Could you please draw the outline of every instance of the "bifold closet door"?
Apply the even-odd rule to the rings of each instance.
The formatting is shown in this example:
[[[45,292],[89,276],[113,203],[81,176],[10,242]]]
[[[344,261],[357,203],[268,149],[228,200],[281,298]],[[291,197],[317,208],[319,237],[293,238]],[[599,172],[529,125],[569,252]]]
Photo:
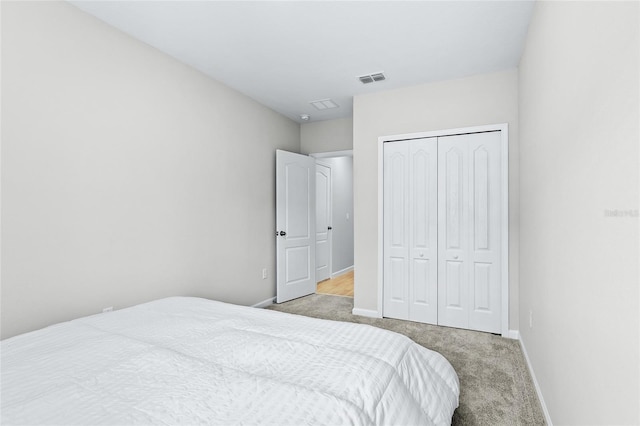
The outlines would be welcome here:
[[[384,316],[427,323],[438,324],[437,250],[437,138],[426,138],[414,140],[384,143],[383,195],[384,215],[383,255],[384,261],[383,308]]]
[[[501,132],[488,132],[472,134],[438,137],[438,324],[443,325],[497,333],[501,331],[501,223],[503,219],[501,209]]]

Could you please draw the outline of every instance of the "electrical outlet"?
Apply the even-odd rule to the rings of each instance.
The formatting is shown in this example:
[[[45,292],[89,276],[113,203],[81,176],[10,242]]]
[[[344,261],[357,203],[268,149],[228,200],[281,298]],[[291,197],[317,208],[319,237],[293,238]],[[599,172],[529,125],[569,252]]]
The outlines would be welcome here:
[[[263,268],[262,271],[262,279],[267,279],[268,273],[267,268]]]
[[[530,308],[529,315],[529,327],[532,328],[533,326],[533,314],[531,309]]]
[[[105,313],[113,311],[113,307],[111,306],[109,307],[103,308],[102,312]]]

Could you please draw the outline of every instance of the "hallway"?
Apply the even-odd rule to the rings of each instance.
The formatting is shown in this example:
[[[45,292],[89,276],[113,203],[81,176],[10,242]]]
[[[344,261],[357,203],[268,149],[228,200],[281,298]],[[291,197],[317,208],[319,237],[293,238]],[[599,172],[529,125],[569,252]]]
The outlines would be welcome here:
[[[317,288],[316,293],[321,294],[338,295],[352,298],[354,294],[354,270],[351,271],[331,279],[325,280],[317,284]]]

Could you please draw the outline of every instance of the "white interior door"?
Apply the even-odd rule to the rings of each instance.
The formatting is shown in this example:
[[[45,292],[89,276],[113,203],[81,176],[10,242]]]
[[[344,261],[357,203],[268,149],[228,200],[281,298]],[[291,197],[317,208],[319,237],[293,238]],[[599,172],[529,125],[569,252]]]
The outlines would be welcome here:
[[[500,131],[442,137],[438,138],[439,171],[438,176],[438,195],[439,199],[438,216],[439,229],[438,244],[438,296],[439,300],[438,323],[443,325],[497,333],[501,332],[501,227],[502,219],[501,200],[501,138]]]
[[[388,143],[384,145],[384,169],[383,173],[384,197],[384,249],[384,277],[383,306],[384,316],[436,324],[438,311],[437,286],[437,138],[425,138],[416,140]]]
[[[316,281],[319,282],[328,279],[331,273],[331,233],[332,228],[331,221],[332,215],[331,196],[332,176],[330,167],[322,163],[316,162]]]
[[[276,219],[277,265],[276,271],[277,281],[277,304],[313,293],[316,288],[315,269],[315,160],[309,156],[276,150]]]

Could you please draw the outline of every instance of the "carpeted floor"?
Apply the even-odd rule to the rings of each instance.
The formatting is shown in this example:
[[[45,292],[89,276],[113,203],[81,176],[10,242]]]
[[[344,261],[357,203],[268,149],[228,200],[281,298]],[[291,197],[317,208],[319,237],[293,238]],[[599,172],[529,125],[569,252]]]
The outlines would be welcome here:
[[[447,358],[457,372],[461,387],[460,404],[453,417],[452,425],[544,425],[545,421],[537,395],[518,341],[490,334],[391,319],[377,319],[351,315],[354,299],[347,297],[314,294],[288,302],[269,306],[269,309],[319,318],[367,324],[401,333],[409,337],[422,346],[439,352]]]

